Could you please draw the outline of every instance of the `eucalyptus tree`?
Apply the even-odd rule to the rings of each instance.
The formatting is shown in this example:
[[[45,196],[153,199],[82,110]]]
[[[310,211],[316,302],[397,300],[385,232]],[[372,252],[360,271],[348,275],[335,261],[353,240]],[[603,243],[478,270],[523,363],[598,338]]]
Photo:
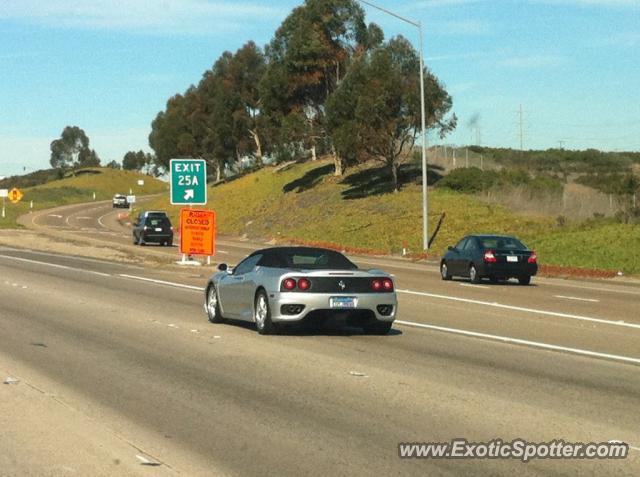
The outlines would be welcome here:
[[[347,75],[330,98],[327,105],[328,124],[338,153],[354,161],[374,159],[388,166],[391,175],[393,191],[399,191],[398,171],[400,164],[411,156],[421,125],[420,87],[419,74],[420,63],[417,53],[405,38],[398,36],[383,45],[360,57],[352,65]],[[452,103],[451,97],[431,72],[425,69],[426,129],[437,130],[442,137],[455,128],[457,120],[455,114],[448,116]]]
[[[381,35],[380,29],[374,26],[367,28],[364,12],[355,0],[306,0],[304,4],[294,9],[277,30],[274,37],[265,50],[267,65],[260,87],[265,115],[269,118],[274,139],[282,145],[301,144],[310,149],[314,157],[318,144],[330,149],[330,142],[325,125],[325,103],[344,77],[353,58],[357,53],[370,47],[372,42]]]
[[[80,167],[96,166],[100,166],[100,160],[96,152],[89,147],[90,141],[84,130],[76,126],[66,126],[62,132],[60,138],[51,142],[50,147],[50,163],[53,168],[63,170]]]

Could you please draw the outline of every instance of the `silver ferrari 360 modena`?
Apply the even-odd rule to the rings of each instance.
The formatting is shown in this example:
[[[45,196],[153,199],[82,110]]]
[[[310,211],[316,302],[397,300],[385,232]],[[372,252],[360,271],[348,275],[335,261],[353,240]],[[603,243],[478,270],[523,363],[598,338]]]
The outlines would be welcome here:
[[[243,260],[231,271],[226,264],[220,264],[217,272],[209,279],[205,292],[204,307],[210,322],[219,323],[226,318],[255,322],[258,332],[262,334],[274,333],[279,324],[302,321],[319,322],[334,316],[343,317],[349,324],[362,327],[367,334],[388,334],[397,313],[397,301],[394,282],[390,275],[380,270],[363,270],[339,252],[322,248],[300,247],[275,247],[256,251]]]

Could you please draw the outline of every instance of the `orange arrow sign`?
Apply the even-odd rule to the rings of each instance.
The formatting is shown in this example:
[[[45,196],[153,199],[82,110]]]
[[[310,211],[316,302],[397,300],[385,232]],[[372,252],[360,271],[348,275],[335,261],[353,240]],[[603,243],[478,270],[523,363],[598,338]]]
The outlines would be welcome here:
[[[23,197],[23,193],[18,189],[14,188],[9,191],[9,200],[14,204],[20,201]]]

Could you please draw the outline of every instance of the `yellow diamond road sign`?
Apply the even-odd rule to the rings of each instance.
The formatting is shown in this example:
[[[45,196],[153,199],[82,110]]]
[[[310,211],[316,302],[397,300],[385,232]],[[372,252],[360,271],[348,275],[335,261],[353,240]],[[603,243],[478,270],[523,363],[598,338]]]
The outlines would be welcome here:
[[[23,194],[19,189],[15,188],[14,188],[9,191],[8,197],[9,196],[10,201],[15,204],[21,200],[23,196]]]

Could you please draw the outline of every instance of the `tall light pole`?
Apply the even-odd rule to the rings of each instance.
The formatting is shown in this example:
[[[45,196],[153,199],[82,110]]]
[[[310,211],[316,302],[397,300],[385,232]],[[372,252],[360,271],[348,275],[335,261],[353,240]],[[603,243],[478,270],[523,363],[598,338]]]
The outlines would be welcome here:
[[[423,219],[423,250],[428,250],[429,246],[428,229],[428,205],[427,182],[427,148],[426,125],[424,87],[424,70],[423,34],[421,22],[412,21],[393,12],[384,8],[378,6],[366,0],[358,0],[358,1],[418,28],[419,32],[420,46],[420,78],[421,110],[422,160],[422,197]]]

